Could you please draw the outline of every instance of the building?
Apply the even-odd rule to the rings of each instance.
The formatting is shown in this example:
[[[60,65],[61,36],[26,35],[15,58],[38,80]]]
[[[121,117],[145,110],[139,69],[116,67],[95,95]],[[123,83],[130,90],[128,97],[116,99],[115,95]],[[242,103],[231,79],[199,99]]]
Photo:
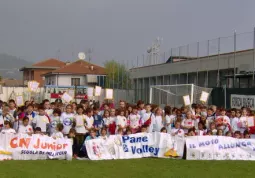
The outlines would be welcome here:
[[[66,65],[66,63],[57,59],[49,58],[51,59],[47,59],[34,64],[31,66],[26,66],[21,68],[20,71],[24,72],[23,73],[23,85],[27,85],[27,82],[31,80],[34,80],[40,83],[40,87],[44,86],[45,82],[44,81],[44,77],[41,75],[48,73],[57,69],[61,67]]]
[[[130,69],[130,76],[134,84],[136,98],[135,100],[141,99],[149,102],[149,89],[151,85],[165,85],[188,84],[194,84],[198,86],[212,88],[216,87],[239,88],[249,88],[254,87],[254,79],[255,51],[254,49],[247,49],[249,50],[235,51],[237,52],[224,53],[200,57],[170,56],[167,62],[165,63],[134,68]]]
[[[102,86],[104,85],[105,77],[106,73],[105,68],[99,66],[88,62],[84,60],[78,60],[76,61],[71,63],[67,63],[67,64],[57,69],[41,75],[43,76],[41,77],[45,77],[45,85],[66,86],[93,86],[98,85]]]

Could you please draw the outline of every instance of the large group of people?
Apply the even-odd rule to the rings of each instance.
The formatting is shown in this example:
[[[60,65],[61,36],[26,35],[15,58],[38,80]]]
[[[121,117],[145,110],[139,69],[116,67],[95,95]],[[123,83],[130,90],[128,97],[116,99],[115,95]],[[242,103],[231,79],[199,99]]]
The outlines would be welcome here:
[[[69,104],[63,104],[61,100],[56,100],[56,102],[51,102],[45,99],[40,105],[32,101],[26,101],[24,106],[18,107],[13,99],[7,102],[0,101],[0,129],[1,133],[41,134],[50,136],[54,138],[63,138],[67,137],[73,139],[73,151],[74,157],[79,156],[86,156],[85,141],[98,138],[105,139],[110,135],[127,135],[142,132],[150,133],[155,132],[169,133],[174,136],[178,136],[182,137],[189,136],[197,136],[212,135],[225,136],[239,138],[250,138],[255,132],[255,126],[248,126],[248,119],[253,118],[253,113],[249,108],[235,109],[235,108],[228,110],[214,106],[208,106],[196,104],[192,104],[191,106],[178,108],[169,106],[162,108],[153,104],[146,104],[142,101],[139,101],[135,104],[129,104],[124,101],[119,101],[119,106],[115,107],[113,103],[105,101],[101,106],[97,103],[92,104],[86,100],[82,100],[78,105],[75,101]]]

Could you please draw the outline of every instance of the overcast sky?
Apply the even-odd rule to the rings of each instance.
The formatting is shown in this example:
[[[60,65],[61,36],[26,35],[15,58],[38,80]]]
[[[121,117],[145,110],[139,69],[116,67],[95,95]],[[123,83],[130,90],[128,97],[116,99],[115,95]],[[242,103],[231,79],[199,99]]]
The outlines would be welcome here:
[[[26,59],[32,61],[38,61],[46,58],[59,56],[61,60],[70,61],[76,60],[78,52],[88,50],[88,48],[94,48],[92,62],[102,64],[104,60],[109,60],[113,58],[120,61],[136,59],[136,56],[142,56],[155,38],[159,36],[163,38],[162,51],[168,51],[172,47],[214,38],[221,36],[228,36],[233,34],[235,29],[238,33],[252,31],[255,24],[255,0],[143,0],[0,0],[0,53],[5,53]]]

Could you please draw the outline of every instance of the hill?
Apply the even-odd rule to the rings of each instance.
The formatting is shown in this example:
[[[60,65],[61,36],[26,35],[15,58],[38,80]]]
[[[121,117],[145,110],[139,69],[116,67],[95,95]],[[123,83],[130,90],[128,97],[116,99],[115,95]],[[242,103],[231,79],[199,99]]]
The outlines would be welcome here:
[[[19,72],[19,68],[24,67],[22,66],[32,65],[32,63],[27,61],[23,59],[17,58],[17,57],[5,54],[0,54],[0,76],[3,78],[10,78],[21,79],[22,77],[21,72]]]

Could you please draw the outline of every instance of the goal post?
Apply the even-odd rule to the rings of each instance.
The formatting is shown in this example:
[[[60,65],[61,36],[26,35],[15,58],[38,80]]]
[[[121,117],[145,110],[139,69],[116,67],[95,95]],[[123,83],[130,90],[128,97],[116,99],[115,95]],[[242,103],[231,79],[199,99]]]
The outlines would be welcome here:
[[[180,107],[184,105],[183,95],[184,96],[189,96],[190,101],[191,105],[193,103],[202,104],[207,104],[208,100],[208,99],[205,102],[201,101],[201,95],[204,93],[208,93],[208,97],[209,99],[210,94],[212,90],[211,88],[201,87],[197,86],[193,84],[179,84],[177,85],[154,85],[150,86],[150,93],[149,102],[161,106],[170,105],[174,107]]]

